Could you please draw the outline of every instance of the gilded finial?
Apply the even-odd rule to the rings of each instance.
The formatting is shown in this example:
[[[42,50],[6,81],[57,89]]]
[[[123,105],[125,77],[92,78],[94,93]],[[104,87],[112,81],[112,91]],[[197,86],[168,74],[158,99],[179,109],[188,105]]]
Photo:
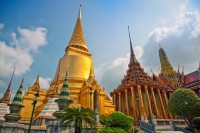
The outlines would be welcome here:
[[[37,80],[39,80],[39,74],[40,72],[38,70]]]
[[[78,19],[81,19],[81,9],[82,5],[80,4],[79,12],[78,17]]]

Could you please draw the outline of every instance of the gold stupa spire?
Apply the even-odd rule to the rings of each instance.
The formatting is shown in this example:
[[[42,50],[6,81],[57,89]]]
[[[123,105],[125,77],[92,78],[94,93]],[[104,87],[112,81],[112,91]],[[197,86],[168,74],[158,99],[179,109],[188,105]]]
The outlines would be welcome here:
[[[168,77],[169,79],[170,84],[175,88],[179,88],[177,87],[179,86],[177,81],[175,77],[176,77],[176,73],[173,68],[168,59],[167,55],[162,47],[160,45],[159,53],[161,68],[161,74],[162,74]]]
[[[70,46],[73,47],[86,51],[88,51],[88,49],[86,45],[83,33],[83,31],[81,17],[81,4],[80,7],[77,20],[73,33],[67,47],[66,47],[65,51],[67,51],[67,50]]]
[[[34,86],[37,86],[35,85],[39,86],[39,72],[35,81]]]

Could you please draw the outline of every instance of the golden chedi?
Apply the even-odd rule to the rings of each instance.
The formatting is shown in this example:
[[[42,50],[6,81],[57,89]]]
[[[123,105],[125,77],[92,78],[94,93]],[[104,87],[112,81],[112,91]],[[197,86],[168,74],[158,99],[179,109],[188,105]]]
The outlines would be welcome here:
[[[84,38],[81,19],[81,6],[80,8],[76,24],[73,33],[69,42],[65,50],[64,56],[60,58],[54,79],[51,83],[50,88],[46,91],[40,88],[39,83],[29,88],[29,89],[25,94],[23,100],[24,109],[22,109],[20,113],[22,116],[22,121],[27,121],[30,119],[32,106],[31,104],[35,94],[38,90],[40,95],[39,99],[39,103],[37,103],[35,113],[35,117],[41,112],[45,105],[48,101],[49,97],[54,93],[60,93],[65,79],[66,72],[68,72],[68,81],[69,85],[70,99],[74,102],[69,106],[79,107],[90,108],[94,110],[98,110],[99,114],[109,114],[115,111],[115,107],[112,103],[105,91],[98,83],[95,79],[93,62],[92,61],[92,55],[89,51]]]

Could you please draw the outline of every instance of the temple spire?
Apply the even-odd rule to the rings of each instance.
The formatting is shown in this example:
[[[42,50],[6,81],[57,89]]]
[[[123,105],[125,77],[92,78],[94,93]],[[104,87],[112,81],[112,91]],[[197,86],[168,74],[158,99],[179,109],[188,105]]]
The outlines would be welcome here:
[[[82,15],[81,10],[81,6],[82,6],[81,4],[79,10],[78,19],[82,20],[81,19],[81,13]]]
[[[161,47],[160,46],[159,53],[160,60],[161,66],[161,73],[164,74],[165,74],[170,71],[172,72],[173,71],[173,67],[171,65],[165,52],[163,48]]]
[[[70,96],[68,82],[68,72],[66,72],[65,80],[64,81],[61,92],[59,96],[59,99],[66,100],[70,100]]]
[[[82,20],[81,22],[82,15],[81,15],[82,13],[81,8],[81,4],[80,6],[78,16],[76,24],[72,35],[67,47],[66,46],[65,53],[70,46],[71,46],[71,47],[79,49],[79,50],[88,51],[88,49],[86,45],[83,33],[82,24]]]
[[[130,37],[129,25],[128,27],[129,36],[130,42],[130,64],[135,63],[133,62],[138,62],[135,56],[132,45],[131,36]]]
[[[172,66],[171,65],[165,52],[163,48],[160,48],[159,50],[159,54],[161,66],[161,74],[162,74],[168,77],[170,83],[176,90],[179,86],[179,84],[176,78],[176,74],[177,75],[175,71],[174,71]]]
[[[4,103],[9,104],[10,102],[11,91],[10,90],[12,82],[13,76],[14,76],[15,68],[14,68],[10,81],[9,85],[8,85],[7,89],[2,98],[0,101],[0,103]]]
[[[93,63],[92,61],[90,71],[89,78],[94,78],[95,77],[94,74],[94,68]]]
[[[34,84],[34,86],[39,86],[39,72],[38,74],[36,80]]]
[[[23,87],[24,77],[21,82],[20,86],[12,102],[12,104],[21,105],[22,105],[22,95]]]

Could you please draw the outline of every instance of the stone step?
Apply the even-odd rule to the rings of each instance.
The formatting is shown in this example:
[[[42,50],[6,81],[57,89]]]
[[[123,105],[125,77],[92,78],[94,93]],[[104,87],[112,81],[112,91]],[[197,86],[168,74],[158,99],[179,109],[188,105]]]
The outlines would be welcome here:
[[[184,133],[181,131],[158,131],[155,133]],[[140,130],[139,129],[139,133],[147,133],[147,132]]]

